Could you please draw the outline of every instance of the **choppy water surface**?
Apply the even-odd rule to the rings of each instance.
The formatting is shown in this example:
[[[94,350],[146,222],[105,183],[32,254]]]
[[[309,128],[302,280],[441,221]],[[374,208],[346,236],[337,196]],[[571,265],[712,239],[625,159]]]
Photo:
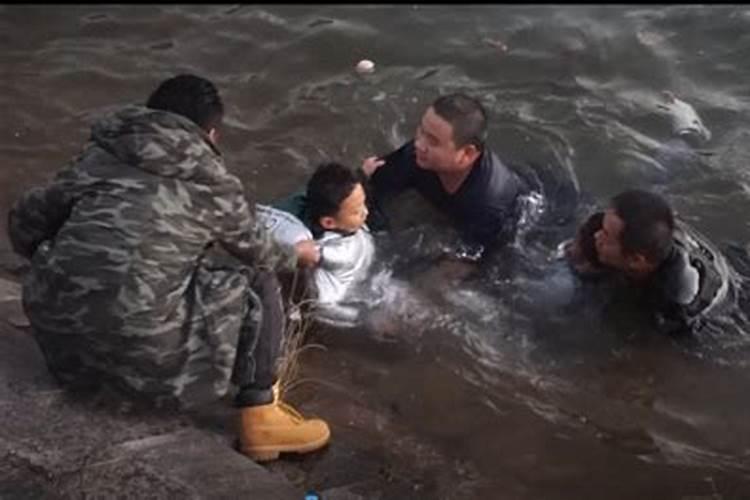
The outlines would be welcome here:
[[[745,7],[459,6],[92,6],[0,6],[0,107],[0,145],[3,215],[20,191],[45,180],[80,149],[92,120],[107,107],[144,100],[159,81],[178,72],[194,72],[214,80],[225,97],[228,113],[222,139],[227,161],[259,201],[268,201],[301,186],[319,160],[336,159],[355,165],[369,154],[386,152],[408,139],[421,112],[439,93],[460,90],[480,96],[492,114],[490,141],[504,160],[554,164],[573,173],[593,204],[601,204],[626,186],[647,184],[652,179],[654,150],[669,136],[669,123],[654,110],[660,92],[667,88],[694,105],[713,135],[697,170],[660,186],[683,218],[720,248],[750,243],[750,114],[749,92],[750,10]],[[469,463],[477,473],[458,486],[442,485],[446,498],[750,498],[750,332],[744,312],[724,315],[696,342],[676,342],[581,315],[538,317],[524,307],[523,284],[535,276],[505,272],[501,264],[481,279],[461,279],[462,269],[445,267],[382,271],[395,283],[383,297],[401,323],[389,324],[395,335],[407,336],[413,355],[387,360],[372,353],[330,350],[328,354],[378,369],[379,379],[358,382],[374,402],[397,404],[398,422],[460,463]],[[365,56],[376,62],[376,73],[361,78],[352,71],[355,63]],[[522,258],[541,263],[554,241],[531,247]],[[2,238],[0,250],[9,252],[7,238]],[[743,281],[733,266],[733,279]]]

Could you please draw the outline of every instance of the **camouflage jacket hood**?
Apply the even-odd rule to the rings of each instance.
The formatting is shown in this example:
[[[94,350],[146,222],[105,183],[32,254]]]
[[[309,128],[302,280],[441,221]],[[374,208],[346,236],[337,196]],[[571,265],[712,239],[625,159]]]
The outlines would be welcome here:
[[[108,114],[95,123],[92,128],[91,141],[117,158],[120,162],[156,175],[210,185],[218,183],[225,179],[227,173],[220,152],[211,142],[203,129],[189,119],[173,113],[133,105]],[[196,140],[197,136],[204,140]]]

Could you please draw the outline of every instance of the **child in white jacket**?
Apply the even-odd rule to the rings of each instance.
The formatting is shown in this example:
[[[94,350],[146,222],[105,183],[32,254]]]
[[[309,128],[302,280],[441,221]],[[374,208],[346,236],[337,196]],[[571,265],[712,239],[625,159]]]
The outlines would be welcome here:
[[[358,172],[336,163],[327,163],[319,166],[309,181],[305,195],[295,197],[290,205],[286,204],[287,211],[265,205],[257,205],[258,217],[276,240],[283,244],[293,245],[300,240],[314,238],[320,246],[320,262],[314,271],[313,278],[317,298],[314,312],[316,319],[341,326],[352,326],[358,322],[359,312],[350,293],[355,286],[366,278],[374,256],[374,241],[365,223],[368,214],[363,181]]]

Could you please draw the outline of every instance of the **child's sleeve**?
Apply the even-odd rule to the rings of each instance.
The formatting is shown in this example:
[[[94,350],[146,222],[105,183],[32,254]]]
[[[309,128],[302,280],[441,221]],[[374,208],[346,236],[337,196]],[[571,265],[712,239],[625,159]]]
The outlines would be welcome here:
[[[321,257],[319,265],[322,269],[333,270],[340,269],[350,265],[352,261],[351,249],[346,245],[338,244],[338,240],[330,240],[321,245],[320,250]]]

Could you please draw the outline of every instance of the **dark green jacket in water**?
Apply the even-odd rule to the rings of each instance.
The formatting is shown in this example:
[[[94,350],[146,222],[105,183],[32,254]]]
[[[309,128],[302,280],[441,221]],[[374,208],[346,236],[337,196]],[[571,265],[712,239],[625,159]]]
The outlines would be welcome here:
[[[272,244],[264,230],[255,224],[254,205],[247,202],[240,179],[227,172],[222,158],[202,129],[184,117],[133,105],[102,119],[93,126],[91,139],[84,151],[47,186],[26,191],[9,214],[9,234],[15,251],[31,260],[31,270],[24,284],[24,307],[52,371],[64,380],[99,376],[154,398],[175,396],[185,404],[200,401],[223,394],[228,387],[241,327],[258,329],[258,298],[248,286],[255,268],[293,267],[295,258]]]

